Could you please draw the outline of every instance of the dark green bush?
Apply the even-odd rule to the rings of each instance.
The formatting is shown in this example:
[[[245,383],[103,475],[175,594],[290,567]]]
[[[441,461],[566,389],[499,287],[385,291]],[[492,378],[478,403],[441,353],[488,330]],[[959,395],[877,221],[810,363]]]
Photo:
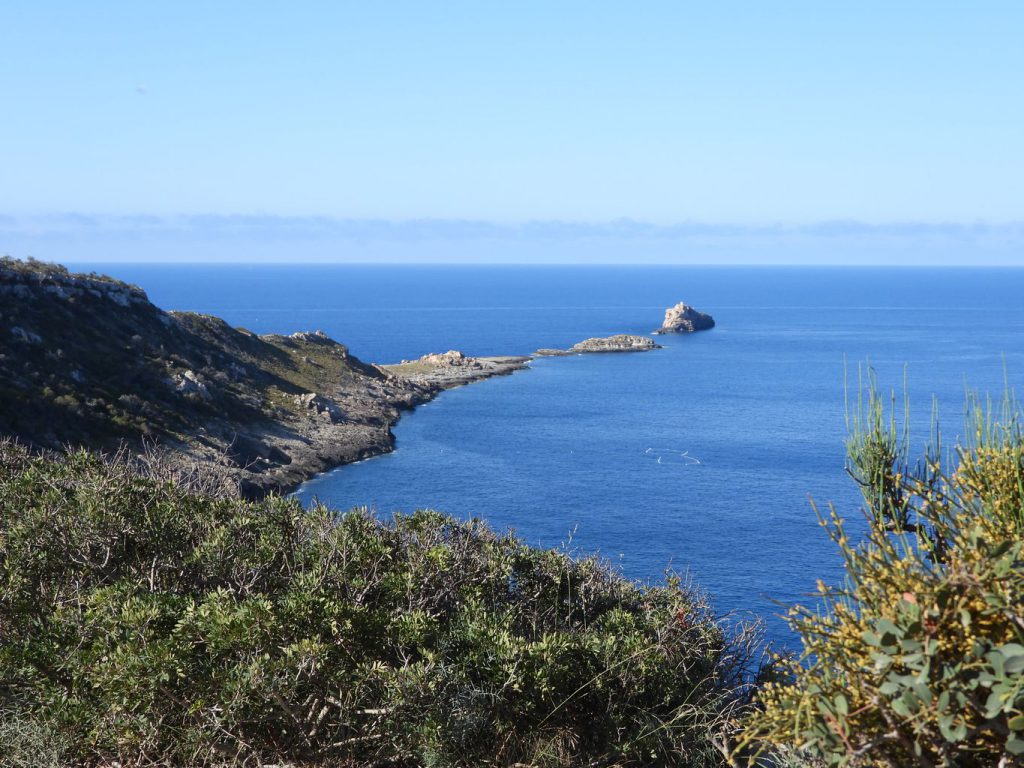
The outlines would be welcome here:
[[[280,499],[251,503],[188,491],[179,484],[143,477],[124,462],[108,462],[86,453],[44,458],[2,443],[0,466],[0,708],[21,713],[18,734],[50,733],[65,759],[87,764],[253,764],[271,762],[383,765],[721,765],[713,740],[720,725],[744,705],[749,664],[758,641],[750,629],[723,630],[700,597],[673,578],[665,587],[642,587],[623,579],[599,562],[527,547],[511,536],[497,535],[478,522],[460,522],[429,511],[381,522],[361,510],[342,515]]]

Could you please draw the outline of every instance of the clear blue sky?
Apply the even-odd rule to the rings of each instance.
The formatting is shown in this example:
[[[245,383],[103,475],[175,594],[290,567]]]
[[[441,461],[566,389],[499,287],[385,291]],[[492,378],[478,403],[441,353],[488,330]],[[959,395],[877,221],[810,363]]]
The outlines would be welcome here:
[[[442,240],[457,222],[486,222],[512,228],[535,221],[599,224],[625,218],[661,227],[683,223],[791,227],[840,220],[863,224],[1000,225],[1024,221],[1024,2],[958,2],[556,2],[59,2],[0,3],[0,33],[6,65],[0,69],[0,251],[42,250],[78,214],[106,232],[132,230],[135,215],[172,219],[202,240],[203,223],[241,215],[246,223],[276,221],[282,238],[309,217],[386,222],[438,219]],[[1008,236],[1020,257],[1020,226]]]

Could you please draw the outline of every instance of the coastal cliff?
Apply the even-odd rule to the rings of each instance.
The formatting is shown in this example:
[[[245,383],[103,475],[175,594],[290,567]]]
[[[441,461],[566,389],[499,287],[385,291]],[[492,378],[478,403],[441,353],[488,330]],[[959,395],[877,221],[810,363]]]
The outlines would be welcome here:
[[[181,459],[238,485],[243,495],[254,499],[272,491],[287,491],[320,471],[393,449],[391,428],[402,413],[448,388],[521,369],[529,358],[425,357],[414,366],[374,366],[358,359],[343,345],[321,332],[261,336],[208,315],[163,311],[151,303],[142,289],[104,276],[75,274],[60,266],[0,258],[0,432],[45,449],[78,445],[96,449],[168,447]]]

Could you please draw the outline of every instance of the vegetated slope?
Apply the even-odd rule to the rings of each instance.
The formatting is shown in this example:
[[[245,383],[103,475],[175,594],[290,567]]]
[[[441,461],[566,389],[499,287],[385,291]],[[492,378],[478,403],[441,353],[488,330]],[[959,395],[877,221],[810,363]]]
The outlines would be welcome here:
[[[68,444],[111,449],[126,440],[136,447],[144,437],[178,448],[197,461],[220,466],[241,480],[248,495],[289,486],[324,468],[389,449],[392,439],[389,429],[400,410],[430,397],[437,389],[395,377],[350,355],[344,346],[319,333],[259,336],[210,316],[163,311],[151,304],[142,289],[102,276],[74,274],[59,266],[0,259],[0,431],[39,446],[56,447]]]
[[[112,765],[378,765],[722,766],[713,740],[724,723],[744,708],[755,633],[729,635],[715,620],[700,597],[672,578],[665,587],[643,587],[625,580],[596,561],[527,547],[513,537],[496,535],[479,522],[460,522],[428,511],[382,523],[357,510],[344,515],[321,507],[309,510],[279,497],[253,502],[201,495],[170,481],[140,476],[126,463],[108,463],[84,451],[45,457],[0,440],[0,752],[37,766],[47,754],[54,764]]]

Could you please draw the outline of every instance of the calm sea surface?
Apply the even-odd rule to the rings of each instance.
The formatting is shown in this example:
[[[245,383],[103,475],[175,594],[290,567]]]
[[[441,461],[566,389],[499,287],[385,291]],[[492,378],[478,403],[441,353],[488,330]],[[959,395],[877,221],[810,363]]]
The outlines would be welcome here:
[[[298,495],[344,508],[365,504],[383,513],[433,507],[462,517],[479,516],[498,529],[514,528],[527,542],[601,553],[634,579],[659,581],[667,566],[687,573],[711,594],[718,609],[767,615],[773,637],[787,640],[775,601],[793,602],[813,589],[816,578],[835,581],[841,576],[836,552],[817,524],[808,499],[834,503],[859,526],[858,493],[843,471],[844,365],[855,388],[857,364],[869,359],[884,386],[901,388],[905,369],[914,414],[913,444],[924,443],[933,393],[937,398],[947,439],[961,431],[965,387],[1002,394],[1005,377],[1019,392],[1024,382],[1024,270],[643,267],[181,266],[108,264],[89,267],[141,285],[160,307],[212,313],[259,333],[322,329],[369,362],[390,362],[454,348],[473,355],[528,353],[540,347],[565,347],[589,336],[649,332],[659,324],[665,307],[683,300],[713,314],[719,326],[711,332],[659,338],[666,348],[652,353],[539,359],[526,371],[451,391],[400,420],[395,453],[339,469],[305,484]]]

